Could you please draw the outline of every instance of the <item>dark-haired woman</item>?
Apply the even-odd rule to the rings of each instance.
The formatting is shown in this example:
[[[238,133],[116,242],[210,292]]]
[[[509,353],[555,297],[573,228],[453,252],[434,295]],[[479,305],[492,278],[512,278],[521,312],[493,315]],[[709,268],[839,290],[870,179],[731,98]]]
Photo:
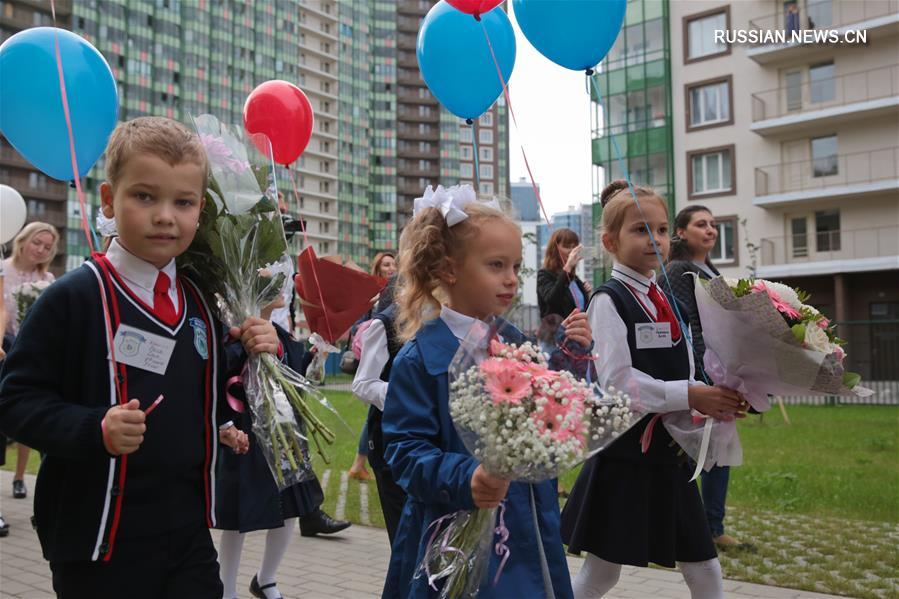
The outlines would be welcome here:
[[[720,274],[709,258],[718,238],[717,226],[713,215],[708,208],[698,205],[692,205],[678,212],[674,222],[675,236],[672,240],[668,261],[665,267],[667,276],[663,284],[670,284],[670,291],[686,309],[684,316],[690,323],[694,353],[695,377],[696,381],[708,381],[702,365],[705,348],[702,335],[702,328],[695,299],[693,274],[704,280],[708,280]],[[723,550],[740,544],[734,537],[725,534],[724,525],[726,495],[729,478],[729,466],[715,466],[708,472],[703,471],[701,488],[704,507],[715,544]]]

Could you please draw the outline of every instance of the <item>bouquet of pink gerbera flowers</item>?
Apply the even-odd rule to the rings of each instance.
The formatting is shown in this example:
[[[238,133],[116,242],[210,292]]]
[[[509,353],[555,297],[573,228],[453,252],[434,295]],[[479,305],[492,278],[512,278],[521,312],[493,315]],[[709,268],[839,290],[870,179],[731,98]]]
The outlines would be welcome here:
[[[461,345],[450,368],[450,411],[456,429],[467,448],[491,474],[503,478],[529,482],[537,482],[554,478],[583,461],[608,445],[640,418],[631,416],[629,397],[610,389],[605,392],[566,371],[550,371],[543,353],[528,341],[519,345],[503,344],[482,331],[472,333]],[[433,523],[434,531],[418,573],[428,576],[430,583],[447,578],[439,597],[475,596],[486,571],[494,534],[500,534],[500,547],[504,542],[504,526],[494,527],[498,509],[477,509],[448,515]]]

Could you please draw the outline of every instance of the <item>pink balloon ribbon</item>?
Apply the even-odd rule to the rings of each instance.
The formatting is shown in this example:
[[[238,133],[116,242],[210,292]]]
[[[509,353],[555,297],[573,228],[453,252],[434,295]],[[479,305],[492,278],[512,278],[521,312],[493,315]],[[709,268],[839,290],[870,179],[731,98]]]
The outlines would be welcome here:
[[[242,382],[242,377],[239,375],[235,375],[228,380],[226,384],[226,398],[229,405],[235,412],[242,413],[245,411],[244,404],[230,392],[230,388],[234,385]]]
[[[646,454],[650,448],[654,427],[663,414],[655,414],[648,423],[640,439],[642,453]]]

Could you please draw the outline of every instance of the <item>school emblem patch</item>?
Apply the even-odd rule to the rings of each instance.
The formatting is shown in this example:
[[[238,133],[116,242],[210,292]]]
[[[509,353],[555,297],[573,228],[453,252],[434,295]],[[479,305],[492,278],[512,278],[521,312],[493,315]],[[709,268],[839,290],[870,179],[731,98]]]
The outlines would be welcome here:
[[[639,324],[636,328],[639,337],[639,341],[643,344],[650,344],[653,340],[653,327],[648,325],[644,326],[639,326]]]
[[[194,345],[196,350],[203,360],[208,359],[207,334],[207,330],[205,322],[200,318],[194,317],[189,318],[189,324],[192,328],[194,332]]]

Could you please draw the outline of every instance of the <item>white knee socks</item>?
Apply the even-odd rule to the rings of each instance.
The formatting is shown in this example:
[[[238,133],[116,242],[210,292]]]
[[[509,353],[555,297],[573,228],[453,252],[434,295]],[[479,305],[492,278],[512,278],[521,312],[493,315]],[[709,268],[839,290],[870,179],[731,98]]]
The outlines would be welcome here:
[[[610,591],[618,582],[622,565],[609,562],[587,552],[585,562],[573,581],[572,586],[575,599],[598,599]]]
[[[238,595],[236,588],[239,566],[244,538],[244,534],[242,534],[237,531],[222,531],[221,538],[218,550],[218,555],[220,566],[220,576],[224,587],[223,596],[224,599],[235,599]]]
[[[692,599],[723,599],[723,584],[721,567],[718,558],[699,562],[678,562],[679,567],[690,590]]]
[[[262,562],[257,575],[257,581],[261,587],[276,581],[277,570],[289,546],[292,534],[296,524],[296,518],[284,521],[283,527],[267,530],[265,548]],[[236,587],[238,573],[245,534],[234,531],[222,531],[219,549],[220,576],[224,586],[223,599],[232,599],[239,596]],[[278,598],[280,594],[275,586],[262,591],[268,599]]]
[[[257,577],[260,586],[276,582],[276,576],[278,568],[289,546],[296,523],[296,518],[284,520],[284,526],[267,531],[266,542],[262,563],[259,569]],[[280,596],[279,592],[275,586],[263,591],[268,599],[273,599]]]

